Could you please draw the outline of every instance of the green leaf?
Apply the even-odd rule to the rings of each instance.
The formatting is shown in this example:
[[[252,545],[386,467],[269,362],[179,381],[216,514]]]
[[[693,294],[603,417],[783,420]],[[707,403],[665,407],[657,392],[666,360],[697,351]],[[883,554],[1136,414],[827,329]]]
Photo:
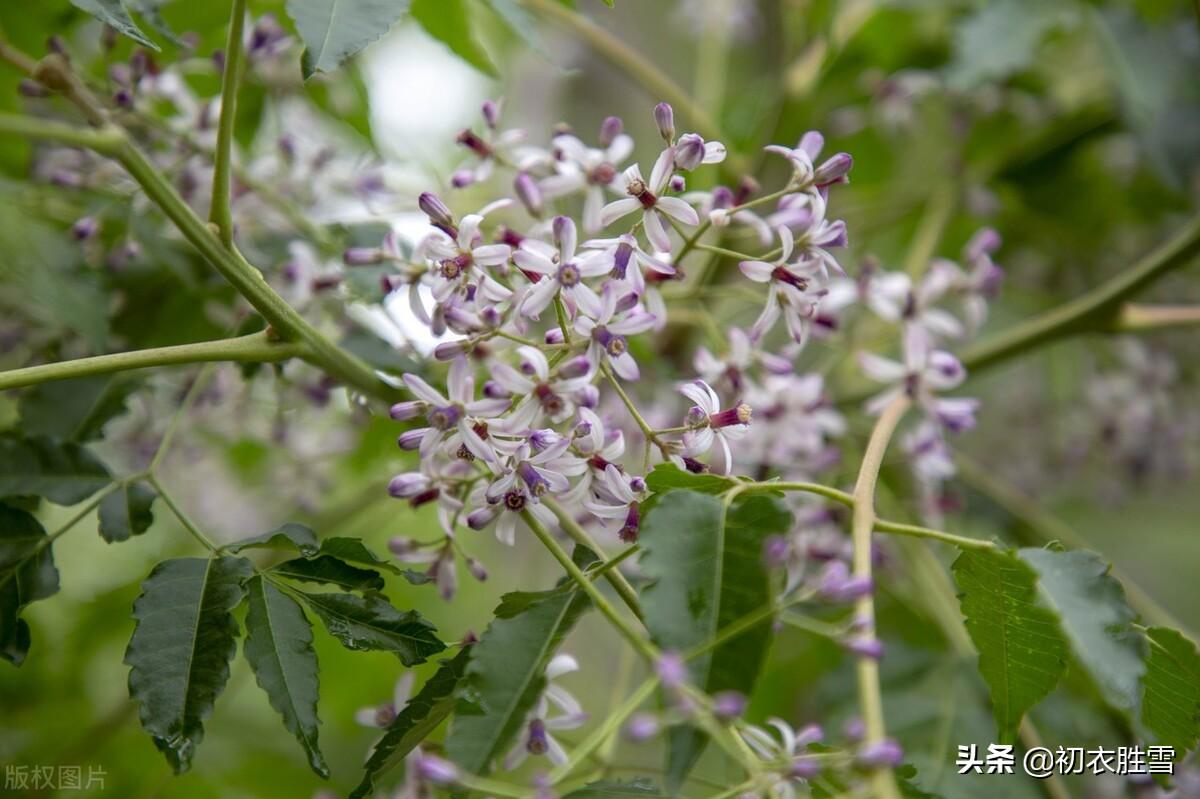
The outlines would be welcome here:
[[[523,40],[529,47],[548,60],[549,56],[548,51],[538,29],[537,23],[517,0],[486,0],[487,3],[511,31]]]
[[[459,702],[445,746],[449,758],[466,771],[477,774],[487,774],[494,760],[505,752],[521,728],[545,687],[545,668],[588,604],[587,598],[572,585],[543,592],[521,592],[506,594],[495,612],[495,617],[473,650],[464,681],[471,700]]]
[[[1031,0],[993,0],[968,16],[956,31],[953,60],[948,70],[949,83],[958,90],[970,90],[990,81],[1002,79],[1031,67],[1036,59],[1038,45],[1049,32],[1077,19],[1078,15],[1068,6]]]
[[[459,685],[466,671],[473,647],[465,647],[453,658],[442,661],[440,667],[421,689],[400,711],[394,721],[389,725],[367,761],[363,780],[351,794],[351,799],[358,799],[372,795],[377,778],[397,765],[448,716],[456,704]]]
[[[357,568],[329,555],[320,555],[312,559],[298,558],[287,561],[271,568],[270,572],[275,575],[301,581],[335,585],[345,590],[354,591],[381,591],[384,587],[384,580],[377,571]]]
[[[84,500],[112,482],[108,470],[95,456],[78,444],[71,442],[61,442],[42,437],[24,439],[4,436],[0,441],[0,497],[30,495],[41,496],[59,505],[73,505]]]
[[[22,431],[27,436],[42,436],[80,442],[101,437],[104,423],[126,412],[126,399],[140,384],[126,375],[99,375],[40,384],[24,392],[19,403]]]
[[[1094,553],[1083,551],[1059,552],[1043,549],[1027,548],[1019,551],[1020,557],[1038,572],[1041,595],[1045,601],[1059,616],[1061,626],[1078,660],[1091,675],[1106,700],[1113,706],[1136,718],[1139,701],[1139,686],[1144,670],[1144,640],[1130,625],[1137,616],[1126,602],[1123,588],[1109,573],[1109,565]]]
[[[28,512],[0,504],[0,657],[18,666],[23,662],[31,644],[30,630],[26,622],[18,617],[26,605],[34,601],[47,598],[58,591],[59,580],[48,538],[42,525]]]
[[[305,46],[303,57],[303,73],[306,80],[317,72],[330,72],[336,69],[342,62],[382,36],[408,9],[408,0],[287,0],[287,11],[294,21]]]
[[[1142,722],[1160,744],[1173,747],[1178,759],[1196,746],[1200,732],[1200,657],[1195,643],[1176,631],[1168,628],[1157,627],[1146,630],[1149,646],[1146,670],[1142,683]]]
[[[640,562],[646,577],[654,582],[643,591],[646,625],[661,648],[682,652],[707,642],[722,628],[769,604],[771,598],[769,574],[762,560],[763,543],[769,535],[787,533],[793,516],[778,498],[756,495],[734,503],[726,515],[722,499],[693,491],[669,491],[643,519],[640,539],[644,551]],[[690,661],[689,668],[696,685],[709,693],[730,690],[750,695],[766,655],[771,636],[770,618],[707,653]],[[693,727],[676,727],[669,735],[666,789],[676,793],[705,747],[707,736]]]
[[[979,671],[990,688],[992,705],[1002,742],[1011,742],[1023,716],[1054,689],[1065,672],[1069,645],[1059,625],[1057,615],[1039,602],[1037,573],[1025,562],[1008,552],[984,550],[964,551],[953,564],[952,571],[961,590],[960,603],[967,631],[980,654]]]
[[[129,685],[130,697],[140,702],[139,714],[143,728],[150,734],[177,774],[187,771],[203,733],[203,723],[229,678],[229,662],[236,650],[238,626],[231,612],[245,597],[244,582],[254,570],[250,562],[242,558],[216,557],[171,559],[158,564],[142,584],[142,594],[134,604],[134,618],[138,621],[123,661],[130,666]]]
[[[379,557],[366,546],[360,539],[344,537],[332,537],[323,541],[320,548],[320,553],[334,557],[341,560],[387,571],[396,574],[400,573],[400,568],[390,561]]]
[[[128,540],[131,536],[143,534],[153,523],[152,505],[157,496],[155,490],[146,483],[137,482],[123,484],[104,498],[99,507],[99,533],[104,540],[110,543]]]
[[[444,650],[446,646],[435,634],[437,629],[415,611],[401,612],[383,599],[373,595],[363,596],[339,593],[303,593],[304,600],[323,622],[327,630],[348,649],[361,651],[376,650],[393,652],[406,667],[424,662],[430,656]]]
[[[72,5],[82,10],[131,39],[156,51],[161,50],[154,42],[147,37],[130,17],[121,0],[71,0]]]
[[[176,45],[182,45],[181,41],[164,18],[160,8],[170,0],[125,0],[128,5],[139,14],[150,27]]]
[[[322,777],[329,777],[329,770],[318,745],[318,724],[317,705],[319,697],[318,663],[310,624],[298,603],[259,576],[255,576],[245,583],[249,598],[246,619],[246,638],[243,651],[255,674],[258,684],[268,695],[271,705],[282,716],[285,727],[297,738],[304,750],[312,770]]]
[[[466,0],[412,0],[411,13],[414,19],[434,38],[445,44],[458,56],[481,72],[493,78],[498,78],[498,73],[493,62],[474,34]]]
[[[293,549],[306,557],[314,556],[320,551],[321,545],[314,531],[305,525],[294,523],[286,523],[275,530],[231,544],[227,548],[230,552],[237,553],[246,549],[265,548],[280,550]]]
[[[604,799],[608,797],[639,797],[643,799],[668,796],[650,781],[638,778],[628,782],[622,781],[603,781],[593,782],[564,796],[563,799]]]
[[[656,466],[645,478],[647,486],[652,492],[660,493],[675,489],[685,489],[707,494],[717,494],[722,493],[736,486],[740,482],[733,478],[709,473],[701,474],[694,474],[678,467],[672,463],[664,463]]]
[[[403,569],[401,575],[410,585],[421,585],[432,584],[436,582],[436,578],[432,575],[426,572],[422,572],[411,569]]]

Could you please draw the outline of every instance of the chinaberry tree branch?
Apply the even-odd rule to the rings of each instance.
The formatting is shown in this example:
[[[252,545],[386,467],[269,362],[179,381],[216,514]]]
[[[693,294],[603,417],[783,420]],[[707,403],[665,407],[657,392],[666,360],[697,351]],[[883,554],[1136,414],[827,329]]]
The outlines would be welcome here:
[[[246,12],[246,0],[233,0],[224,62],[217,143],[215,153],[211,204],[209,221],[217,226],[221,240],[227,248],[232,248],[234,227],[231,209],[231,170],[233,158],[233,145],[238,93],[244,58],[244,28]]]
[[[267,284],[260,271],[251,265],[234,249],[227,248],[214,230],[196,215],[167,180],[133,142],[125,130],[110,121],[105,111],[81,83],[63,56],[51,54],[38,63],[33,73],[38,82],[68,98],[82,111],[95,130],[89,130],[8,113],[0,113],[0,131],[88,148],[120,162],[148,196],[176,226],[184,236],[286,340],[297,341],[307,345],[306,359],[357,390],[388,400],[398,397],[396,389],[381,380],[365,362],[332,342],[308,322]]]
[[[47,382],[154,367],[221,361],[271,363],[304,356],[307,351],[303,344],[272,340],[267,333],[261,332],[241,337],[109,354],[23,368],[0,372],[0,390],[19,388]]]
[[[892,401],[880,415],[866,447],[853,493],[854,500],[851,526],[853,550],[853,576],[872,579],[872,531],[875,525],[875,489],[884,455],[895,429],[911,404],[906,396],[901,395]],[[858,657],[857,669],[859,701],[865,727],[865,745],[882,743],[886,736],[878,662],[871,657]],[[892,770],[880,767],[872,775],[873,794],[880,799],[898,799],[899,793]],[[874,635],[875,608],[873,596],[869,593],[856,600],[855,613],[857,622],[863,626],[865,634]]]
[[[1196,216],[1167,242],[1148,254],[1130,268],[1116,275],[1077,299],[1018,325],[967,350],[962,357],[963,363],[971,373],[996,365],[1017,355],[1058,339],[1077,334],[1112,330],[1120,319],[1123,305],[1139,293],[1170,272],[1185,265],[1200,252],[1200,216]]]

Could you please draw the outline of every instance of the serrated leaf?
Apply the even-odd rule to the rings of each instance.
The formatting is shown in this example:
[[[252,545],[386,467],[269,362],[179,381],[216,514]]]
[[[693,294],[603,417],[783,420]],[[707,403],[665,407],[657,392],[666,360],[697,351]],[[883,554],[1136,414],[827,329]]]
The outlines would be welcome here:
[[[98,375],[40,384],[23,393],[19,403],[22,431],[26,436],[41,436],[81,442],[100,437],[105,423],[126,412],[126,400],[140,383],[126,375]]]
[[[415,611],[400,611],[384,600],[374,595],[362,596],[340,593],[304,594],[304,601],[323,622],[327,630],[348,649],[364,651],[373,650],[393,652],[405,666],[417,665],[447,647],[436,635],[436,628]]]
[[[211,713],[215,700],[227,683],[239,629],[232,612],[245,596],[244,582],[254,570],[252,564],[241,557],[177,558],[159,563],[143,583],[141,596],[135,601],[133,614],[137,623],[123,662],[130,666],[129,695],[140,703],[139,714],[143,728],[150,734],[177,774],[187,771],[204,732],[202,723]]]
[[[382,36],[408,9],[408,0],[287,0],[287,12],[293,20],[305,46],[303,58],[303,73],[306,80],[317,72],[330,72],[336,69],[342,62]]]
[[[498,72],[489,55],[479,42],[473,31],[466,0],[412,0],[411,13],[414,19],[434,38],[446,45],[458,56],[481,72],[493,78],[498,77]]]
[[[111,482],[107,468],[85,448],[73,442],[62,442],[43,437],[29,438],[2,437],[0,441],[0,498],[11,496],[37,495],[60,505],[73,505],[84,500]]]
[[[992,706],[1002,742],[1011,742],[1023,716],[1054,689],[1065,672],[1069,646],[1054,612],[1041,605],[1037,588],[1038,576],[1032,567],[1011,553],[998,551],[973,550],[963,552],[954,562],[952,570],[961,592],[959,599],[967,631],[980,655],[978,668],[990,690]]]
[[[587,596],[570,585],[544,592],[517,592],[504,595],[486,632],[474,646],[464,682],[473,702],[460,701],[445,744],[448,757],[466,771],[477,774],[487,774],[494,760],[507,751],[545,687],[545,669],[556,651],[588,605]]]
[[[653,782],[643,779],[635,779],[629,782],[621,781],[599,781],[590,783],[583,787],[565,795],[563,799],[605,799],[609,797],[633,797],[643,799],[648,799],[667,796]]]
[[[362,540],[354,538],[342,537],[332,537],[321,542],[320,553],[334,557],[341,560],[367,566],[374,569],[381,569],[396,574],[400,573],[400,568],[390,561],[379,557],[366,546]]]
[[[150,27],[176,45],[182,45],[181,41],[166,21],[161,12],[161,7],[169,0],[126,0],[128,6],[139,14]]]
[[[1195,644],[1180,633],[1169,628],[1155,627],[1146,631],[1149,646],[1143,683],[1141,723],[1153,734],[1156,743],[1173,747],[1178,759],[1195,747],[1200,736],[1200,655]]]
[[[28,624],[19,616],[23,609],[31,602],[49,597],[58,591],[59,580],[48,538],[42,525],[28,512],[0,504],[0,657],[17,666],[21,665],[31,645],[31,636]]]
[[[334,585],[348,591],[378,591],[384,588],[384,580],[378,572],[355,567],[331,556],[321,555],[311,559],[296,558],[277,565],[269,569],[272,574],[296,580]]]
[[[363,780],[351,794],[351,799],[360,799],[373,793],[377,778],[396,766],[450,714],[456,703],[456,695],[471,655],[472,647],[465,647],[453,658],[443,661],[437,671],[399,712],[374,748],[366,764]]]
[[[761,557],[766,537],[788,532],[793,516],[777,497],[754,496],[734,503],[726,513],[722,499],[693,491],[671,491],[664,496],[642,521],[640,541],[644,550],[640,562],[646,577],[654,582],[642,592],[646,623],[656,643],[664,649],[682,652],[708,642],[719,630],[750,613],[760,610],[771,601],[769,574]],[[769,619],[688,663],[695,685],[710,693],[727,690],[751,694],[772,636]],[[669,734],[666,789],[676,793],[708,742],[705,735],[693,727],[676,727]]]
[[[155,490],[147,484],[140,482],[124,483],[104,498],[99,507],[99,535],[110,543],[128,540],[131,536],[143,534],[153,523],[152,505],[157,496]]]
[[[296,523],[286,523],[280,527],[260,535],[230,544],[227,548],[230,552],[237,553],[247,549],[266,548],[281,550],[292,549],[307,557],[315,556],[321,549],[321,544],[314,531],[304,525]]]
[[[82,10],[131,39],[156,51],[161,50],[136,24],[130,17],[123,3],[119,0],[71,0],[72,5]]]
[[[684,489],[706,494],[720,494],[738,485],[738,481],[733,478],[709,473],[695,474],[679,468],[673,463],[658,464],[645,478],[648,488],[657,494],[675,489]]]
[[[310,624],[298,603],[259,576],[253,576],[246,584],[248,607],[246,618],[246,639],[242,651],[255,674],[258,684],[267,694],[272,707],[282,715],[284,726],[299,740],[313,771],[322,777],[329,777],[329,769],[318,746],[318,724],[317,704],[319,697],[318,660],[312,645],[313,637]]]
[[[1144,670],[1144,640],[1130,625],[1137,616],[1126,602],[1123,588],[1109,573],[1109,565],[1094,553],[1083,551],[1059,552],[1045,549],[1028,548],[1019,550],[1020,557],[1038,572],[1041,597],[1058,615],[1062,629],[1071,644],[1075,656],[1093,678],[1105,699],[1113,706],[1136,718],[1139,701],[1139,686]]]

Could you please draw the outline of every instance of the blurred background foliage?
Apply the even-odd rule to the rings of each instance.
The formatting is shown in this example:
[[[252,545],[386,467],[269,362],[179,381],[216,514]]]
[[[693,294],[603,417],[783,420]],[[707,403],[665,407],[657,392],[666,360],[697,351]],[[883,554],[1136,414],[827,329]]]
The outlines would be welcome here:
[[[1165,0],[1131,2],[880,0],[619,0],[612,11],[596,0],[579,0],[577,9],[649,59],[714,110],[729,145],[757,163],[763,143],[790,143],[813,127],[855,158],[852,184],[838,196],[838,213],[847,219],[854,259],[902,266],[914,251],[953,256],[982,223],[1002,231],[1008,280],[988,325],[995,330],[1077,295],[1151,249],[1197,209],[1200,188],[1200,26],[1188,2]],[[960,442],[977,468],[964,471],[947,529],[1037,545],[1065,530],[1104,554],[1186,623],[1197,618],[1200,421],[1195,332],[1183,330],[1150,335],[1132,356],[1102,337],[1061,343],[976,379],[973,393],[986,399],[980,428]],[[137,724],[122,662],[137,585],[155,561],[194,549],[164,513],[148,534],[114,548],[95,535],[90,520],[55,547],[63,591],[27,611],[36,643],[24,668],[0,667],[0,763],[100,765],[107,773],[105,795],[193,797],[308,796],[322,788],[239,658],[191,772],[176,779]],[[477,43],[466,49],[467,65],[409,19],[340,72],[302,84],[300,70],[251,78],[244,94],[236,135],[247,152],[272,148],[297,94],[321,112],[321,129],[366,165],[386,164],[401,223],[423,188],[444,186],[459,156],[452,139],[486,96],[505,96],[507,122],[541,132],[563,119],[584,132],[616,113],[642,141],[654,140],[649,97],[623,71],[532,10],[521,38],[496,11],[521,11],[519,3],[468,3]],[[30,178],[35,162],[28,141],[0,138],[0,366],[220,337],[237,325],[235,296],[189,248],[118,196],[62,191]],[[232,367],[213,370],[166,469],[191,511],[221,541],[248,536],[290,520],[307,522],[322,535],[360,535],[381,550],[393,535],[423,536],[436,522],[388,499],[382,486],[403,464],[390,423],[312,401],[319,376],[302,370],[265,384]],[[925,556],[901,545],[884,565],[880,628],[892,635],[885,667],[889,729],[904,742],[928,789],[946,797],[1039,796],[1039,786],[1021,778],[955,777],[954,746],[991,741],[994,726],[953,606],[949,624],[919,599],[938,578]],[[133,462],[154,444],[196,373],[186,370],[96,383],[87,397],[49,387],[0,397],[0,423],[88,438],[111,463]],[[389,700],[400,666],[384,653],[350,653],[320,635],[322,741],[339,795],[354,785],[374,732],[355,725],[355,709]],[[838,647],[795,630],[779,638],[750,714],[791,707],[790,721],[836,724],[853,709],[852,671]],[[400,608],[418,604],[449,640],[483,628],[503,591],[549,584],[557,570],[529,540],[515,557],[483,534],[471,546],[492,569],[486,584],[465,579],[455,603],[440,603],[430,590],[389,577],[388,593]],[[127,59],[134,45],[123,39],[106,55],[99,25],[63,0],[0,4],[0,24],[11,42],[36,55],[57,34],[78,62],[103,75],[106,61]],[[1149,382],[1148,352],[1175,363],[1168,387],[1154,396],[1169,423],[1134,445],[1118,446],[1086,398],[1096,376],[1115,371]],[[567,682],[598,716],[640,669],[613,645],[601,619],[590,617],[567,643],[584,668]],[[1091,689],[1071,679],[1032,714],[1049,746],[1116,742],[1114,721],[1062,697]],[[171,31],[192,33],[201,56],[223,47],[227,2],[168,2],[160,10]],[[133,230],[145,253],[118,270],[67,234],[74,219],[103,215],[105,249]],[[1186,270],[1156,286],[1150,300],[1199,301],[1200,278]],[[395,352],[349,324],[344,331],[365,356],[394,362]],[[900,469],[881,503],[887,516],[911,511]],[[255,262],[277,269],[288,257],[286,240],[262,242]],[[0,68],[0,109],[18,109],[17,72]],[[657,769],[654,748],[630,746],[622,762]],[[252,0],[251,8],[290,26],[281,0]],[[204,96],[217,92],[217,72],[197,69],[189,79]],[[48,531],[72,517],[73,509],[44,506],[38,510]],[[1086,796],[1124,796],[1126,785],[1092,781]],[[761,162],[763,186],[781,183],[783,163]],[[725,785],[719,762],[702,764],[698,779]],[[154,388],[126,402],[132,381]],[[155,33],[168,62],[179,48]]]

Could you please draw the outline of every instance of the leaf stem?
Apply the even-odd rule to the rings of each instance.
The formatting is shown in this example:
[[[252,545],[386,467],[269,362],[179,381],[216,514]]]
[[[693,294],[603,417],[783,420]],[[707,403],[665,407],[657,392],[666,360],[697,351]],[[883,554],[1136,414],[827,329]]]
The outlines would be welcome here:
[[[218,134],[215,154],[211,203],[209,220],[217,226],[220,238],[226,247],[232,248],[234,227],[231,210],[231,171],[237,100],[244,58],[244,28],[246,13],[246,0],[233,0],[223,70]]]
[[[972,372],[996,365],[1014,356],[1054,340],[1078,333],[1103,330],[1110,327],[1123,303],[1171,271],[1184,265],[1200,252],[1200,216],[1196,216],[1170,239],[1149,253],[1131,267],[1121,272],[1075,300],[1044,313],[980,343],[964,352],[962,363]]]
[[[219,547],[208,538],[190,519],[178,505],[170,494],[155,475],[150,474],[147,479],[159,494],[172,513],[188,533],[213,554],[219,552]]]
[[[602,550],[591,536],[566,509],[552,499],[543,498],[542,502],[555,514],[562,528],[576,543],[586,547],[606,561],[603,574],[620,597],[639,620],[645,620],[636,591],[621,572],[616,568],[607,569],[607,559]]]
[[[60,380],[153,367],[220,361],[271,363],[303,356],[307,350],[303,344],[272,341],[265,332],[235,338],[108,354],[0,372],[0,390],[12,389]]]
[[[1200,305],[1146,305],[1128,303],[1122,306],[1112,326],[1113,332],[1143,332],[1168,328],[1200,325]]]
[[[874,506],[875,489],[884,455],[897,425],[908,409],[910,402],[907,396],[901,395],[891,402],[880,415],[866,447],[853,493],[854,502],[852,519],[853,571],[855,577],[872,579],[872,532],[876,519]],[[874,658],[860,657],[857,664],[858,694],[866,730],[864,740],[867,745],[882,742],[886,736],[878,663]],[[898,799],[899,793],[891,769],[881,768],[874,771],[871,779],[876,799]],[[856,617],[865,634],[874,635],[875,608],[873,596],[868,594],[857,600],[855,607]]]
[[[652,664],[658,660],[659,654],[656,647],[648,640],[642,636],[620,615],[609,601],[575,563],[539,520],[530,511],[524,510],[521,516],[535,535],[563,567],[569,575],[589,597],[600,611],[635,649]]]

